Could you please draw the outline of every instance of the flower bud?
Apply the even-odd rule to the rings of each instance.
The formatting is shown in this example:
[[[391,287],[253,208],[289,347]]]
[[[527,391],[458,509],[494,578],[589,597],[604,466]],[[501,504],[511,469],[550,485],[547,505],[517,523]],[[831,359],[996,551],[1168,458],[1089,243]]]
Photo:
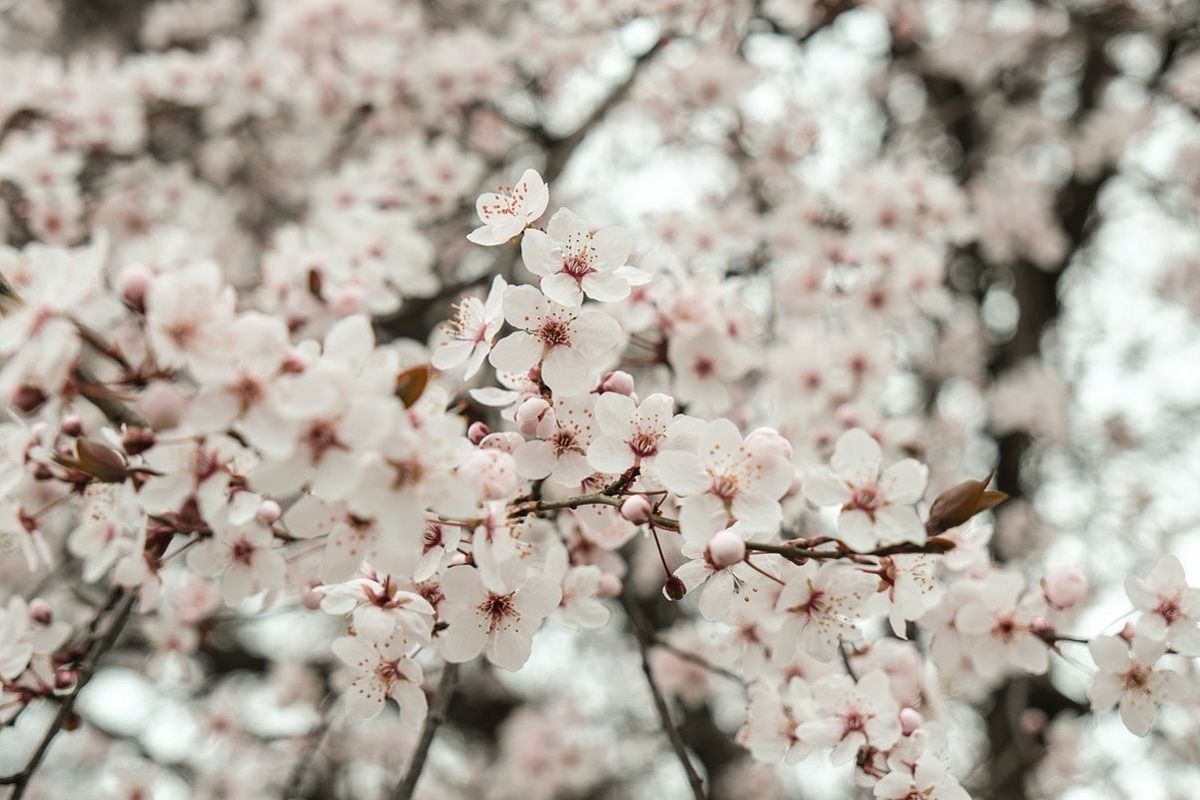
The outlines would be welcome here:
[[[352,284],[342,288],[332,301],[330,307],[334,314],[340,317],[350,316],[364,310],[365,293],[361,287]]]
[[[448,567],[459,566],[467,563],[467,559],[466,555],[460,552],[456,552],[451,558],[448,564]]]
[[[537,436],[540,424],[545,416],[549,413],[553,413],[549,403],[541,397],[531,397],[523,402],[516,411],[515,418],[521,433],[526,436]]]
[[[122,436],[122,448],[130,455],[137,455],[150,449],[155,443],[155,436],[152,430],[143,428],[127,427]]]
[[[154,430],[162,430],[172,428],[178,425],[186,408],[187,401],[182,391],[175,385],[166,381],[154,381],[149,384],[138,399],[136,406],[139,413]]]
[[[72,670],[64,668],[59,668],[55,674],[54,687],[56,691],[65,691],[71,689],[75,684],[77,680],[77,674]]]
[[[726,529],[717,533],[708,544],[708,552],[713,564],[721,568],[727,568],[739,563],[744,559],[746,552],[745,541],[735,532]]]
[[[1051,607],[1057,610],[1065,610],[1073,607],[1084,598],[1088,589],[1087,579],[1077,567],[1068,565],[1054,570],[1041,581],[1044,597]]]
[[[1039,708],[1026,708],[1018,716],[1018,724],[1023,731],[1031,736],[1035,736],[1043,730],[1048,720],[1048,716],[1045,711]]]
[[[621,504],[620,511],[622,517],[631,522],[638,525],[644,524],[650,520],[652,509],[651,504],[644,495],[632,495]]]
[[[673,601],[678,601],[687,595],[687,588],[683,581],[675,575],[671,575],[666,580],[663,587],[663,592],[667,599]]]
[[[467,433],[469,441],[474,445],[479,445],[490,433],[489,427],[481,421],[477,421],[470,424]]]
[[[77,415],[72,414],[64,417],[62,421],[61,429],[63,434],[67,436],[75,437],[83,435],[84,431],[82,418]]]
[[[615,574],[605,572],[601,574],[598,582],[597,591],[598,596],[604,598],[611,598],[616,597],[621,593],[622,587],[622,581]]]
[[[279,503],[268,498],[261,503],[256,513],[257,519],[262,523],[269,526],[280,519],[282,515],[282,509]]]
[[[322,593],[316,590],[321,584],[318,582],[312,581],[303,585],[300,590],[300,600],[302,605],[309,610],[316,610],[320,607],[323,597]]]
[[[1055,636],[1055,630],[1053,625],[1043,617],[1038,616],[1030,620],[1029,625],[1029,629],[1031,633],[1047,641],[1052,641]]]
[[[920,728],[924,721],[922,715],[917,711],[910,707],[904,707],[899,714],[899,720],[904,735],[910,735],[915,731]]]
[[[53,609],[51,604],[45,599],[38,597],[30,601],[28,608],[29,614],[31,619],[41,625],[49,625],[53,620]]]
[[[793,450],[790,442],[775,429],[767,427],[760,427],[747,434],[745,441],[747,446],[767,446],[777,449],[782,457],[790,461],[793,456]]]
[[[150,269],[144,264],[131,264],[122,270],[117,281],[117,287],[123,300],[135,310],[144,311],[145,301],[148,291],[154,280],[154,276]]]
[[[21,385],[12,392],[10,403],[13,408],[21,413],[28,414],[36,410],[47,401],[47,397],[38,387],[29,385]]]
[[[598,387],[601,392],[612,392],[624,395],[631,395],[634,390],[634,378],[628,373],[621,370],[615,370],[607,375],[602,381]]]

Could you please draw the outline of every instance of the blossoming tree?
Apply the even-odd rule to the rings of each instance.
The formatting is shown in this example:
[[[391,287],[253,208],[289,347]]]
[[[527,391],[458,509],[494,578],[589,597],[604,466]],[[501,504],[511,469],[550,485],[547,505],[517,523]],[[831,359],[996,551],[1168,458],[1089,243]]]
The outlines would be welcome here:
[[[12,797],[334,798],[871,797],[881,800],[1048,797],[1109,780],[1101,737],[1163,737],[1145,761],[1165,791],[1198,792],[1188,735],[1200,729],[1200,590],[1186,540],[1144,536],[1112,558],[1101,512],[1116,490],[1086,508],[1046,489],[1069,474],[1077,487],[1107,475],[1074,420],[1060,340],[1061,275],[1082,273],[1125,201],[1195,228],[1200,66],[1194,3],[755,0],[600,1],[174,0],[153,3],[36,1],[2,9],[6,90],[0,94],[0,390],[9,411],[0,432],[0,787]],[[1195,262],[1172,261],[1156,291],[1198,313]],[[1154,492],[1127,500],[1128,530],[1156,517]],[[1122,419],[1106,418],[1107,443],[1139,452]],[[1064,541],[1110,553],[1103,570]]]

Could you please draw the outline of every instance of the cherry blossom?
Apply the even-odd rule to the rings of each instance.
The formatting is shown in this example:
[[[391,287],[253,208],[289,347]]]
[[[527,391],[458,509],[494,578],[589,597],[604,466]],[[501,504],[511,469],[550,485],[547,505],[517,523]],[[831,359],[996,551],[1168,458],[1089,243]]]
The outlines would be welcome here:
[[[680,517],[681,527],[690,545],[702,546],[735,519],[751,532],[772,532],[780,524],[782,513],[779,500],[791,485],[793,470],[787,458],[786,444],[775,434],[751,436],[744,440],[734,424],[728,420],[718,419],[707,424],[699,438],[698,455],[677,449],[660,453],[656,461],[656,468],[666,487],[683,498]]]
[[[1126,591],[1133,605],[1141,612],[1137,624],[1138,633],[1153,639],[1163,641],[1177,652],[1190,656],[1200,656],[1200,588],[1189,587],[1181,562],[1173,554],[1162,557],[1145,579],[1130,575],[1125,582]]]
[[[633,237],[624,229],[613,227],[592,231],[582,219],[567,208],[562,208],[552,216],[545,232],[531,229],[522,237],[521,250],[525,266],[540,278],[540,286],[544,294],[552,301],[568,307],[579,307],[585,296],[598,301],[609,302],[624,300],[630,293],[631,284],[645,283],[650,277],[625,263],[633,247]]]
[[[481,194],[476,202],[476,210],[480,219],[484,224],[470,233],[467,238],[474,243],[482,245],[501,245],[519,235],[545,212],[549,199],[548,188],[538,173],[531,169],[525,171],[513,187],[501,187],[499,192]]]
[[[1089,648],[1099,670],[1089,690],[1089,696],[1093,710],[1103,712],[1118,704],[1122,722],[1134,735],[1145,736],[1150,732],[1160,703],[1177,695],[1180,687],[1180,676],[1171,670],[1155,668],[1157,663],[1165,651],[1165,644],[1145,637],[1135,637],[1131,645],[1114,636],[1098,636],[1090,642]]]
[[[925,531],[913,507],[924,492],[927,473],[925,466],[912,459],[905,459],[890,466],[880,474],[882,451],[877,441],[864,430],[855,428],[839,436],[830,464],[832,469],[818,471],[808,477],[804,485],[805,496],[817,506],[841,506],[838,517],[838,536],[859,552],[870,550],[879,542],[912,541],[925,542]]]
[[[606,391],[596,401],[596,423],[601,433],[588,448],[587,457],[592,466],[598,471],[611,474],[620,474],[635,466],[639,466],[644,474],[653,474],[655,464],[660,453],[670,450],[691,450],[695,445],[702,423],[696,418],[673,413],[674,402],[669,396],[659,393],[650,394],[637,404],[630,396]]]
[[[832,748],[830,758],[834,764],[844,763],[854,758],[860,748],[868,746],[881,750],[888,750],[900,737],[899,709],[892,695],[887,676],[877,669],[856,680],[846,675],[833,675],[818,681],[813,687],[815,703],[811,719],[800,724],[797,730],[798,737],[813,747]]]
[[[406,646],[402,639],[392,637],[378,643],[348,636],[335,640],[332,645],[333,652],[347,665],[353,668],[354,676],[347,691],[345,711],[347,718],[355,720],[369,719],[381,711],[388,697],[394,698],[399,705],[403,724],[413,730],[419,729],[427,712],[427,701],[422,689],[423,672],[419,664],[406,656]]]
[[[516,671],[529,659],[533,635],[542,622],[559,604],[562,593],[558,583],[539,576],[526,574],[526,567],[518,558],[502,562],[496,582],[486,585],[482,573],[474,568],[464,566],[449,568],[440,584],[445,598],[438,614],[449,626],[439,638],[445,658],[451,662],[469,661],[485,651],[490,662],[504,669]]]
[[[799,649],[825,662],[835,657],[840,641],[855,642],[860,634],[856,623],[865,614],[867,605],[874,595],[878,581],[870,575],[851,567],[835,564],[818,565],[810,562],[785,574],[786,583],[776,602],[776,612],[787,616],[774,639],[776,664],[787,662]]]
[[[492,345],[504,322],[503,301],[508,285],[502,276],[495,276],[485,302],[471,296],[462,299],[456,308],[454,317],[444,326],[447,338],[434,352],[430,362],[439,370],[450,370],[465,364],[464,379],[470,379],[477,373],[491,349]]]
[[[222,597],[231,605],[265,591],[271,594],[278,589],[283,579],[285,566],[283,558],[274,545],[274,538],[270,530],[259,523],[253,521],[238,525],[218,520],[214,522],[214,535],[191,549],[187,556],[188,565],[204,575],[220,578]]]
[[[519,330],[498,341],[488,360],[498,369],[522,373],[540,363],[542,380],[555,393],[564,396],[581,394],[591,389],[597,381],[599,368],[596,361],[618,345],[621,337],[620,325],[611,317],[599,310],[575,311],[546,298],[535,288],[527,286],[509,287],[504,296],[504,315],[507,322]]]

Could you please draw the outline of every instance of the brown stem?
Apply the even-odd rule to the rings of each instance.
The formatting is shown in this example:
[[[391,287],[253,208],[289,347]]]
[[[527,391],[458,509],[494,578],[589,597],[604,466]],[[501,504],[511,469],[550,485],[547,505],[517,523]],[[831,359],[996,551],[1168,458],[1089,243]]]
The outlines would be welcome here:
[[[627,595],[623,594],[621,600],[628,616],[641,656],[643,672],[652,695],[658,716],[672,748],[686,775],[694,800],[706,800],[703,782],[691,762],[682,736],[671,718],[668,705],[654,677],[649,657],[649,648],[654,640],[635,601]]]
[[[122,589],[114,589],[106,605],[98,614],[90,626],[90,640],[76,669],[77,677],[75,686],[61,702],[57,713],[24,768],[14,775],[0,779],[0,784],[12,784],[14,788],[9,800],[19,800],[24,796],[32,777],[48,751],[51,744],[72,713],[78,695],[94,674],[100,658],[112,647],[128,620],[136,600],[136,594]],[[103,633],[99,634],[102,617],[115,610],[112,621]]]
[[[411,800],[425,765],[434,738],[438,729],[446,717],[450,702],[458,684],[460,664],[446,662],[438,687],[438,695],[435,703],[430,709],[425,719],[420,738],[407,772],[393,795],[393,800]]]

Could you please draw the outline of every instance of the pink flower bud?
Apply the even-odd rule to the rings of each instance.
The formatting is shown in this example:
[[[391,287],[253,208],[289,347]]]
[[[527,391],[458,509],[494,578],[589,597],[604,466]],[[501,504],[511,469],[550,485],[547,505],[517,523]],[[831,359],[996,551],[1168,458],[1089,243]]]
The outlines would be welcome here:
[[[480,421],[476,421],[471,424],[468,429],[467,434],[469,441],[475,445],[479,445],[490,433],[489,427],[484,423]]]
[[[624,395],[631,395],[634,390],[634,378],[628,373],[621,370],[617,370],[610,373],[603,379],[598,388],[602,392],[612,392]]]
[[[156,438],[153,431],[144,428],[128,427],[122,435],[122,447],[127,455],[137,455],[153,447]]]
[[[72,414],[63,417],[61,429],[63,434],[68,436],[77,437],[83,435],[84,431],[82,419],[77,415]]]
[[[633,495],[626,499],[622,504],[620,508],[621,516],[627,520],[635,524],[644,524],[650,520],[652,509],[651,504],[644,495]]]
[[[261,503],[256,514],[258,520],[265,525],[271,525],[282,517],[282,509],[279,503],[268,498]]]
[[[731,567],[744,559],[746,551],[745,541],[735,532],[728,530],[724,530],[717,533],[709,543],[708,548],[709,557],[716,566],[723,568]]]
[[[331,302],[330,307],[334,314],[340,317],[349,316],[358,313],[364,309],[365,294],[362,287],[351,285],[343,288]]]
[[[520,432],[526,436],[536,436],[541,422],[548,413],[553,413],[548,402],[540,397],[531,397],[523,402],[517,410],[515,416]]]
[[[602,573],[598,582],[597,593],[599,597],[606,598],[611,598],[616,597],[621,593],[622,587],[622,581],[615,575],[611,573]]]
[[[29,614],[31,619],[41,625],[49,625],[53,620],[53,609],[51,604],[46,600],[39,597],[30,601],[28,608]]]
[[[778,449],[782,457],[791,460],[793,456],[793,450],[789,441],[773,428],[761,427],[750,432],[747,436],[745,441],[747,445],[767,445]]]
[[[671,601],[678,601],[687,595],[687,588],[683,581],[675,575],[670,575],[664,583],[663,591],[664,595]]]
[[[55,672],[54,687],[55,691],[65,691],[71,689],[76,684],[77,678],[77,674],[72,670],[64,668],[60,668]]]
[[[901,724],[903,734],[909,735],[921,727],[924,721],[922,715],[917,711],[910,707],[904,707],[899,714],[899,720]]]
[[[142,264],[132,264],[122,270],[117,281],[117,287],[124,301],[130,306],[139,311],[144,310],[145,298],[154,279],[154,275],[148,267]]]
[[[178,387],[166,381],[155,381],[150,383],[142,393],[137,402],[137,410],[153,429],[162,430],[175,427],[182,417],[186,406],[186,397]]]
[[[1053,639],[1055,634],[1054,626],[1047,620],[1043,617],[1035,617],[1029,621],[1029,630],[1033,634],[1046,639]]]
[[[450,560],[448,566],[452,567],[455,566],[459,566],[467,563],[467,559],[466,555],[458,551]]]
[[[1018,723],[1021,729],[1030,735],[1036,735],[1043,730],[1048,720],[1048,717],[1045,711],[1039,708],[1029,708],[1022,710],[1018,716]]]
[[[36,410],[47,401],[47,397],[38,387],[29,385],[22,385],[12,391],[10,403],[17,412],[28,414]]]
[[[1046,577],[1042,579],[1041,583],[1045,599],[1052,607],[1058,610],[1065,610],[1073,607],[1084,598],[1088,589],[1088,584],[1086,578],[1076,566],[1064,566],[1054,570]]]
[[[321,584],[315,581],[304,584],[300,590],[300,600],[302,605],[309,610],[316,610],[320,608],[321,603],[323,596],[317,589]]]

